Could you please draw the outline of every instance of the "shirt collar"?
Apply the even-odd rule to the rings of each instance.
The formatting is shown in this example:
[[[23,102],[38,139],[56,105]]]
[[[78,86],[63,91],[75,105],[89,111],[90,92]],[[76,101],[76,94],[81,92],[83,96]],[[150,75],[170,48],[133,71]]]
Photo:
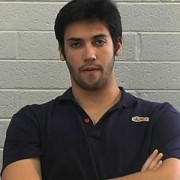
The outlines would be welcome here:
[[[125,91],[123,87],[119,87],[121,91],[122,95],[121,93],[121,98],[119,102],[114,106],[116,107],[120,107],[120,108],[124,107],[127,108],[132,106],[137,102],[137,98],[131,94]],[[71,101],[77,103],[77,100],[76,102],[74,95],[73,97],[72,88],[71,86],[69,89],[65,91],[63,95],[59,97],[59,102],[64,101]]]
[[[72,91],[72,87],[71,87],[65,91],[62,95],[62,96],[59,97],[59,102],[64,101],[75,101],[76,103],[76,101],[73,95]]]
[[[121,107],[123,107],[128,108],[132,106],[137,102],[137,98],[131,94],[125,91],[123,87],[119,87],[121,91],[122,95],[121,93],[121,98],[119,102],[118,101],[118,106]]]

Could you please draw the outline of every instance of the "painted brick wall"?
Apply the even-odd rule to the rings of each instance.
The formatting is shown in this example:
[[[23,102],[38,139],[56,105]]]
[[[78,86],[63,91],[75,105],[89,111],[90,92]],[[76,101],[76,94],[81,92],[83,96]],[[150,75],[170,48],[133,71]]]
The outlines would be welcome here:
[[[40,103],[47,101],[57,96],[70,86],[69,75],[65,64],[59,60],[57,49],[57,43],[54,36],[53,28],[55,16],[59,10],[67,1],[55,1],[50,0],[44,1],[22,1],[14,0],[16,1],[0,0],[0,169],[4,141],[6,129],[9,123],[11,116],[23,106],[27,104]],[[117,79],[120,85],[125,87],[129,91],[138,96],[155,101],[163,102],[168,100],[180,111],[180,0],[116,0],[119,9],[121,13],[124,33],[123,35],[124,47],[122,57],[116,60],[115,67],[117,74]]]

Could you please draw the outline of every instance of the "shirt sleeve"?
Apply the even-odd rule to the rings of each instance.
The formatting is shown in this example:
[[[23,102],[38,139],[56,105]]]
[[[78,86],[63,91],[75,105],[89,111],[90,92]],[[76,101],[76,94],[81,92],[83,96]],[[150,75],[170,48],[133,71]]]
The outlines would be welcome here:
[[[3,162],[1,174],[5,167],[11,163],[12,163],[19,160],[31,158],[35,157],[39,157],[41,155],[40,134],[40,122],[37,115],[36,114],[30,107],[31,106],[27,106],[23,108],[22,108],[18,113],[13,116],[8,127],[7,131],[6,136],[3,153]]]
[[[157,148],[158,150],[164,154],[163,160],[167,159],[168,158],[176,158],[180,159],[180,114],[173,106],[168,103],[165,103],[159,113],[159,117],[157,117],[157,121],[154,126],[152,135],[152,139],[153,149]]]

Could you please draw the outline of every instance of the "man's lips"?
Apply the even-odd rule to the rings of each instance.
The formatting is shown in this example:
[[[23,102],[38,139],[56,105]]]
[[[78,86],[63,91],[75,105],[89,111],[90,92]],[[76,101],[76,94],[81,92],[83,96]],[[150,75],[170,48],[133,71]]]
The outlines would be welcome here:
[[[82,71],[90,71],[101,70],[98,68],[92,67],[88,67],[81,70]]]
[[[85,66],[81,68],[80,69],[81,72],[86,71],[97,71],[103,69],[101,67],[97,66]]]

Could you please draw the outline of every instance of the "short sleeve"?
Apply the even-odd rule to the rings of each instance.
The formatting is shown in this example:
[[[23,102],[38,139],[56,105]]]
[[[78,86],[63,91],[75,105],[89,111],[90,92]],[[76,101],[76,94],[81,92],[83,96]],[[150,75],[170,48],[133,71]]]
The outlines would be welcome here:
[[[153,128],[152,135],[152,143],[153,149],[157,148],[158,150],[164,154],[164,155],[163,159],[172,158],[176,158],[180,159],[180,114],[173,106],[168,103],[164,103],[166,104],[163,104],[163,108],[158,111],[160,111],[158,117],[157,116],[157,121],[154,126]]]
[[[2,171],[9,164],[16,161],[40,156],[41,155],[40,134],[40,122],[38,119],[38,117],[29,106],[25,106],[27,107],[22,108],[19,112],[14,115],[11,120],[7,130],[6,136],[3,153],[3,164]]]

